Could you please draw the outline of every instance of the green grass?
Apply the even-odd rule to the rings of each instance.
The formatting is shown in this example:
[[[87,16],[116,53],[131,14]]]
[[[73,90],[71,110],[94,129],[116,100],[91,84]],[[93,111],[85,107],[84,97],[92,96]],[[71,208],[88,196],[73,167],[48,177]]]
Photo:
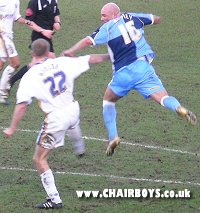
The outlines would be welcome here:
[[[64,172],[55,174],[56,184],[62,198],[64,207],[57,212],[83,213],[110,213],[115,212],[134,213],[193,213],[200,212],[200,128],[199,122],[195,127],[190,126],[183,120],[179,118],[172,112],[149,100],[144,100],[140,95],[133,91],[126,97],[118,102],[117,106],[118,118],[118,131],[122,141],[115,154],[110,158],[105,156],[103,141],[107,138],[102,118],[102,98],[106,87],[111,77],[111,63],[103,63],[93,67],[76,81],[74,95],[79,101],[81,108],[81,126],[83,134],[86,138],[86,156],[82,159],[77,159],[72,152],[71,142],[66,137],[65,146],[54,151],[49,159],[50,166],[54,172]],[[196,113],[200,118],[199,83],[199,72],[200,68],[198,43],[200,31],[198,27],[200,20],[199,12],[200,4],[199,0],[172,0],[168,1],[160,0],[131,0],[121,1],[116,1],[123,11],[144,12],[156,14],[162,17],[162,22],[159,26],[146,26],[146,37],[157,55],[153,63],[156,70],[170,94],[178,98],[182,104]],[[45,193],[32,164],[32,157],[34,150],[34,142],[44,116],[34,101],[28,110],[20,125],[18,130],[11,139],[6,139],[0,133],[0,213],[29,213],[44,212],[33,209],[33,206],[45,198]],[[77,1],[59,0],[61,15],[62,29],[54,35],[54,46],[57,56],[64,49],[68,48],[80,39],[92,32],[100,23],[100,8],[108,1],[92,0]],[[141,189],[145,188],[167,190],[182,190],[186,188],[191,191],[192,195],[191,199],[121,198],[114,198],[110,199],[102,198],[77,198],[76,190],[102,190],[106,188],[117,189]],[[20,58],[21,65],[27,64],[30,60],[28,47],[30,40],[30,30],[22,26],[15,24],[15,41]],[[9,106],[0,106],[0,130],[9,125],[10,120],[15,103],[15,95],[18,83],[12,89]],[[106,47],[94,47],[81,51],[80,54],[97,53],[102,53],[106,51]],[[21,14],[23,14],[28,1],[24,0],[21,4]]]

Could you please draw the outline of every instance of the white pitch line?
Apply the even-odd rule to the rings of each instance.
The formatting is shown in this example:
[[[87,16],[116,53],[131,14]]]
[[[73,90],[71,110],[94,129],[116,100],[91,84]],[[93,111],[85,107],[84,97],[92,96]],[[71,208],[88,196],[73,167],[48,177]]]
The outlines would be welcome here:
[[[167,148],[164,147],[154,146],[147,145],[136,143],[125,142],[121,141],[120,144],[123,144],[133,146],[138,146],[151,149],[154,149],[166,151],[179,153],[183,154],[187,154],[196,156],[200,156],[200,154],[198,153],[194,153],[192,152],[179,150]],[[83,138],[85,138],[87,140],[92,140],[103,141],[107,141],[106,139],[102,139],[91,137],[83,136]]]
[[[58,174],[69,175],[83,176],[96,177],[100,177],[114,179],[122,179],[131,181],[142,182],[150,182],[157,183],[174,184],[185,185],[200,186],[200,183],[188,181],[182,182],[184,181],[170,180],[153,179],[141,178],[129,177],[121,176],[111,175],[101,174],[89,173],[71,172],[63,172],[55,171],[54,173]],[[35,172],[38,170],[30,169],[11,167],[0,167],[0,170],[5,170],[20,171]]]
[[[163,147],[155,146],[146,145],[137,143],[124,142],[122,141],[119,143],[122,144],[133,146],[137,146],[151,149],[155,149],[165,151],[178,153],[182,154],[186,154],[195,156],[199,157],[200,155],[200,153],[196,153],[182,150],[172,149]],[[107,141],[106,139],[102,139],[93,137],[83,136],[84,139],[89,140],[103,141]],[[15,131],[28,132],[38,133],[40,132],[36,130],[24,129],[18,129]],[[0,129],[7,129],[4,127],[0,127]]]

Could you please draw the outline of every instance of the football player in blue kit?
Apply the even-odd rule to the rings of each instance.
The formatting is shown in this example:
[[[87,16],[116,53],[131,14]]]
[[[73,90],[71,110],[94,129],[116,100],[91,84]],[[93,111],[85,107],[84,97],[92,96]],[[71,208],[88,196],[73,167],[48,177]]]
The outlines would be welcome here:
[[[115,103],[121,98],[127,95],[130,90],[136,90],[145,98],[150,98],[152,99],[166,108],[175,112],[180,116],[185,118],[192,125],[196,124],[197,119],[194,113],[183,107],[175,97],[168,95],[168,94],[161,81],[157,75],[151,63],[154,57],[154,53],[144,37],[143,27],[147,25],[158,24],[160,23],[160,17],[152,14],[134,13],[121,13],[119,6],[111,2],[104,5],[101,10],[101,21],[104,23],[97,30],[90,35],[84,38],[67,50],[66,50],[61,54],[68,56],[74,56],[77,51],[91,45],[97,45],[106,44],[113,66],[113,73],[112,78],[108,85],[103,98],[103,118],[108,134],[108,145],[106,151],[106,155],[112,155],[120,140],[118,136],[116,121],[116,112]]]

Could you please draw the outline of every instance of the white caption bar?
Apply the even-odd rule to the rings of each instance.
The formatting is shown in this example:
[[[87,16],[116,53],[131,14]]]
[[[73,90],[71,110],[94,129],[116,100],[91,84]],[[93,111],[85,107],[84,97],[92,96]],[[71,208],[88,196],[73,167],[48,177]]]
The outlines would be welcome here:
[[[160,189],[105,189],[102,191],[98,191],[82,190],[84,191],[77,190],[76,193],[78,198],[123,198],[189,198],[191,197],[191,193],[190,190],[186,189],[177,191],[173,190],[167,190],[163,191]]]

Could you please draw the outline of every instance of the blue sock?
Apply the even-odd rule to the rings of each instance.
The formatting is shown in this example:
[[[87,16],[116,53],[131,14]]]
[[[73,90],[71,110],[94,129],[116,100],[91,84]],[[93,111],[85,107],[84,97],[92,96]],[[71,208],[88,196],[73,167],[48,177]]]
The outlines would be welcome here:
[[[175,111],[177,110],[175,109],[179,106],[181,106],[181,105],[177,99],[172,96],[164,96],[161,101],[161,105],[170,110]]]
[[[103,115],[104,123],[106,127],[108,133],[108,137],[109,141],[113,139],[114,137],[118,136],[116,124],[116,112],[115,103],[106,101],[103,101]]]

